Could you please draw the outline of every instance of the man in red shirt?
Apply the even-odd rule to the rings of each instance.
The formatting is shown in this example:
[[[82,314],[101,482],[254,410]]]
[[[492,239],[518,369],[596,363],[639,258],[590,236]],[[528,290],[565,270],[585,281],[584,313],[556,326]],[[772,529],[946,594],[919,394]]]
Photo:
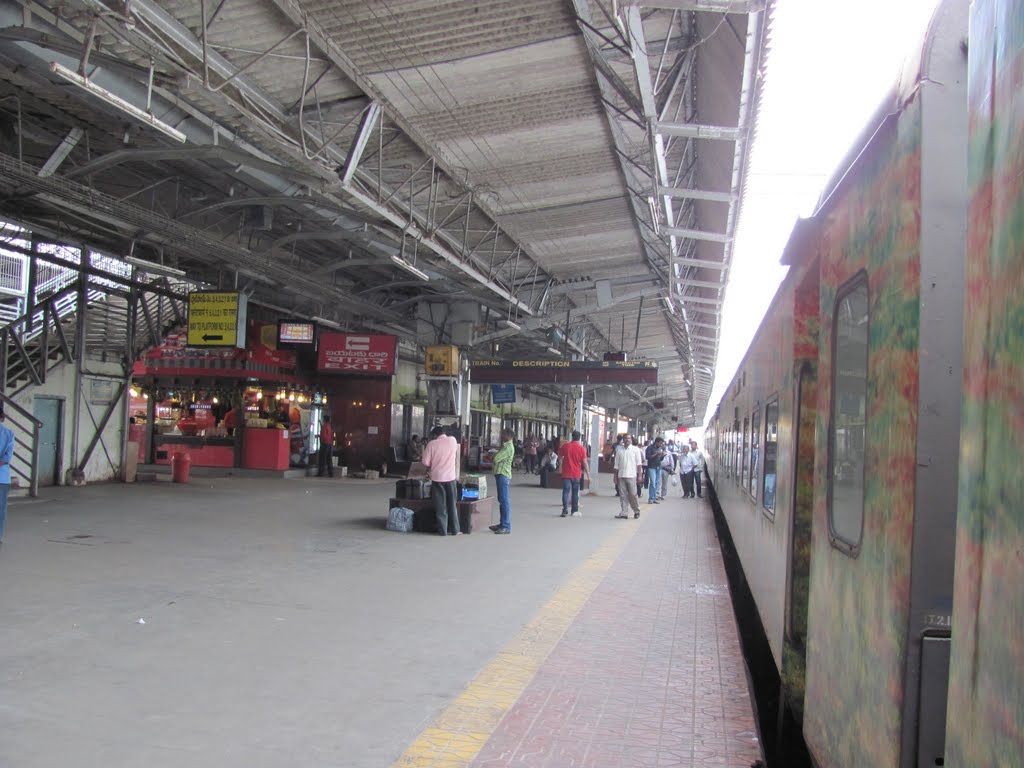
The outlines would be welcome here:
[[[579,509],[579,496],[582,477],[590,478],[586,450],[580,441],[581,435],[580,431],[572,431],[572,442],[564,442],[559,450],[559,461],[563,483],[562,504],[561,517],[570,516],[570,495],[571,497],[571,516],[583,516]]]
[[[323,476],[325,467],[329,476],[333,478],[333,464],[332,457],[333,451],[334,435],[329,416],[324,415],[320,432],[320,446],[318,454],[318,471],[317,476]]]

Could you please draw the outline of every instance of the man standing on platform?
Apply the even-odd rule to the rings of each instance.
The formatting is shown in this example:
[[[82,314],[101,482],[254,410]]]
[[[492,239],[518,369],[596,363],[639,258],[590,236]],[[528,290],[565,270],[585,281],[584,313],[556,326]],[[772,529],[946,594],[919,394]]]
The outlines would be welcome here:
[[[684,444],[682,447],[682,452],[679,462],[679,470],[683,487],[684,494],[683,498],[692,498],[694,495],[694,469],[696,465],[696,461],[690,452],[688,445]]]
[[[572,440],[563,444],[559,450],[559,461],[563,483],[561,518],[569,516],[570,499],[571,495],[571,516],[579,517],[583,515],[579,509],[579,496],[582,476],[589,479],[589,468],[587,462],[587,453],[585,447],[580,443],[581,434],[578,430],[571,433]]]
[[[12,430],[5,426],[5,415],[0,405],[0,544],[4,540],[5,525],[8,503],[8,496],[11,482],[10,469],[10,463],[12,459],[15,440]]]
[[[615,496],[619,498],[620,494],[619,484],[618,482],[619,478],[617,469],[619,457],[625,447],[624,442],[624,435],[618,435],[611,457],[613,468],[613,482],[615,489]]]
[[[649,494],[648,504],[658,503],[659,493],[659,483],[661,475],[661,466],[666,454],[664,438],[658,437],[646,448],[646,458]]]
[[[432,439],[425,448],[421,461],[430,470],[431,492],[435,507],[438,535],[457,535],[461,533],[456,500],[456,485],[459,475],[459,443],[455,438],[445,434],[444,427],[436,426],[431,431]]]
[[[633,508],[634,518],[639,518],[640,513],[637,489],[642,480],[643,465],[644,457],[640,449],[633,444],[632,435],[626,434],[623,441],[623,449],[616,456],[614,467],[618,483],[621,513],[614,517],[624,519],[628,518],[627,508]]]
[[[515,448],[514,434],[512,430],[507,428],[502,430],[501,435],[502,444],[493,458],[493,468],[496,484],[496,491],[500,515],[499,524],[490,526],[491,530],[497,534],[510,534],[510,485]]]
[[[538,450],[540,446],[540,441],[531,431],[527,436],[524,442],[523,447],[525,457],[526,471],[534,474],[538,473]]]
[[[318,465],[317,477],[323,476],[325,470],[330,477],[333,477],[333,455],[334,435],[329,416],[323,415],[319,438]]]
[[[702,477],[705,465],[705,458],[703,453],[699,448],[696,440],[691,440],[689,453],[694,459],[694,480],[697,498],[702,498]]]

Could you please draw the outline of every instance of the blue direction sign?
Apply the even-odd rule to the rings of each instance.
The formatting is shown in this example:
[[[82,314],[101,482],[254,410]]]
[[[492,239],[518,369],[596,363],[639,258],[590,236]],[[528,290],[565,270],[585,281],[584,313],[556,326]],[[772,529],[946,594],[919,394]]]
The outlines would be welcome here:
[[[516,402],[515,384],[491,384],[492,396],[492,404],[512,404]]]

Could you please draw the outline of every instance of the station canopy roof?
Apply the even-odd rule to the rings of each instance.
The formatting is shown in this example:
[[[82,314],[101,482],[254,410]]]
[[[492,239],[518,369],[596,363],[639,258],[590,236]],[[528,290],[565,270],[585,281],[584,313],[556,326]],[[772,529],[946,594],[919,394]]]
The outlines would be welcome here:
[[[600,358],[609,350],[660,363],[660,384],[593,388],[587,398],[666,425],[699,423],[708,403],[717,355],[722,305],[758,105],[773,0],[184,0],[0,0],[0,218],[59,241],[174,266],[210,286],[248,291],[252,302],[282,314],[323,318],[345,328],[394,333],[414,344],[445,343],[445,306],[470,329],[461,342],[472,358]]]

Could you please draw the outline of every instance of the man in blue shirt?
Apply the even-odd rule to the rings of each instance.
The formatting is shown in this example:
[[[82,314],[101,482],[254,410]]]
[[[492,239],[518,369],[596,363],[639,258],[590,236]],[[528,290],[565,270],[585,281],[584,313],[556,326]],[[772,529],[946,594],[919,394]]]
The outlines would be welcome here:
[[[14,441],[14,434],[4,423],[5,415],[0,407],[0,543],[3,542],[7,509],[8,495],[10,488],[10,463],[13,457]]]

